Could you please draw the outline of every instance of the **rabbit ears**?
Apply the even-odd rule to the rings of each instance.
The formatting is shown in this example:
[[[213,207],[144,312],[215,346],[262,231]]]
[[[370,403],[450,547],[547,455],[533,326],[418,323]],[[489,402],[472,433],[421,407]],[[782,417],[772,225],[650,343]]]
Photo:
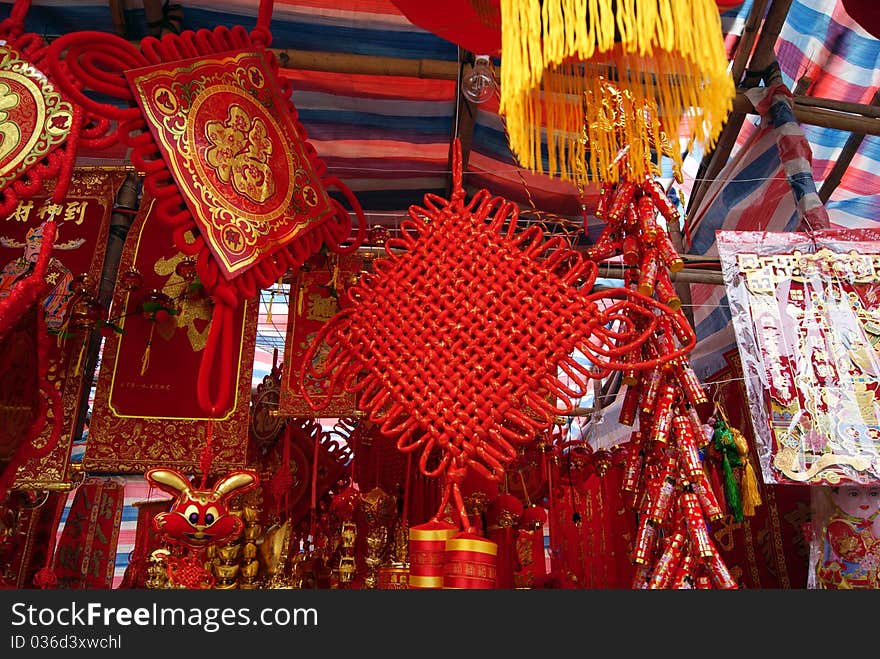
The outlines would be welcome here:
[[[194,487],[187,477],[175,469],[167,468],[152,468],[145,473],[146,480],[153,486],[177,497],[194,491]],[[259,479],[256,472],[248,470],[235,470],[221,477],[213,486],[213,493],[218,497],[225,497],[234,493],[239,494],[249,491],[258,485]]]

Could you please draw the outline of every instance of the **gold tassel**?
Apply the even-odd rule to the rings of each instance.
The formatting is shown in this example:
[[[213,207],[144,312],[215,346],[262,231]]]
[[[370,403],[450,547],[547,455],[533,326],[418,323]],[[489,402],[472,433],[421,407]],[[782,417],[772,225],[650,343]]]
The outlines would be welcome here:
[[[748,443],[744,435],[737,428],[730,427],[738,453],[743,464],[743,470],[741,487],[743,515],[749,517],[754,516],[756,507],[762,504],[762,499],[759,491],[756,473],[751,463]]]
[[[272,322],[272,309],[274,301],[275,295],[275,291],[271,291],[270,299],[267,305],[267,310],[265,319],[265,323],[268,324]]]
[[[151,330],[147,345],[144,353],[142,358],[142,362],[140,372],[140,376],[144,376],[146,372],[149,365],[151,349],[151,345],[153,337],[153,333],[155,329],[155,322],[153,322],[151,326]]]
[[[620,175],[614,160],[627,145],[631,149],[625,165],[627,177],[639,180],[648,173],[652,143],[657,151],[661,148],[645,132],[643,108],[656,106],[655,115],[665,117],[664,129],[675,143],[680,119],[688,122],[692,140],[712,147],[732,106],[735,89],[727,69],[728,62],[716,2],[708,0],[501,0],[502,53],[500,113],[504,116],[510,145],[522,167],[569,181],[581,176],[586,156],[590,161],[589,179],[617,181]],[[600,116],[610,112],[606,93],[596,94],[598,81],[602,87],[612,84],[632,95],[625,108],[620,108],[621,130],[604,133]],[[542,134],[546,134],[549,161],[545,172],[541,157]],[[671,156],[677,169],[681,166],[680,150],[673,147]],[[589,134],[585,144],[581,134],[584,128]]]
[[[84,343],[79,351],[77,361],[73,373],[78,374],[82,365],[83,356],[86,350],[86,344]]]
[[[296,307],[298,315],[302,315],[303,311],[304,299],[304,293],[305,287],[303,283],[300,283],[298,292],[297,301]]]

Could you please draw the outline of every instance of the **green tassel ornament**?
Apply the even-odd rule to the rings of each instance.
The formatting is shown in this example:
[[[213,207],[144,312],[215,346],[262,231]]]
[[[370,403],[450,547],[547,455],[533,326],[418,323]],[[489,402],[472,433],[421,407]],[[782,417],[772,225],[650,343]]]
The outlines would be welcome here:
[[[733,515],[735,522],[742,522],[744,517],[743,512],[743,503],[738,482],[733,471],[733,467],[741,467],[743,463],[735,442],[734,436],[728,424],[722,419],[717,419],[714,425],[713,443],[721,458],[725,494],[729,511]]]

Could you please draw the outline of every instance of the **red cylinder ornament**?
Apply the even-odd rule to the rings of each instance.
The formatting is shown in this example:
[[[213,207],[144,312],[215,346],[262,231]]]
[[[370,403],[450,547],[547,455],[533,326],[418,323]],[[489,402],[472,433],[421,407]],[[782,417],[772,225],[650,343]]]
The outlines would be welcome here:
[[[477,534],[462,532],[446,541],[443,575],[443,589],[495,589],[497,581],[497,555],[498,545]]]
[[[682,303],[674,287],[667,270],[660,268],[655,285],[655,293],[660,302],[666,305],[674,311],[678,311],[681,307]]]
[[[649,373],[646,379],[646,383],[643,389],[643,393],[641,407],[641,411],[647,414],[653,412],[659,395],[664,382],[664,374],[661,369],[657,368]]]
[[[705,475],[701,475],[690,484],[696,494],[705,515],[711,521],[715,521],[720,519],[724,516],[724,512],[720,506],[714,492],[706,479]]]
[[[652,247],[644,251],[641,258],[640,267],[640,276],[638,288],[638,292],[649,297],[653,296],[656,281],[660,266],[658,250]]]
[[[646,516],[644,516],[640,519],[637,536],[632,558],[633,563],[640,565],[648,565],[653,555],[657,532],[656,528]]]
[[[618,223],[624,216],[636,190],[636,184],[630,181],[623,181],[616,186],[615,195],[610,207],[607,212],[607,221],[609,225]]]
[[[699,558],[705,559],[710,558],[716,553],[710,538],[697,496],[693,491],[684,491],[680,499],[684,507],[687,525],[688,535],[692,548]]]
[[[637,215],[640,230],[645,241],[652,244],[658,232],[658,226],[655,219],[655,208],[650,196],[643,195],[638,199],[637,206],[638,210]]]
[[[409,531],[409,549],[410,567],[408,584],[410,589],[439,589],[443,587],[444,564],[446,541],[454,536],[459,530],[457,526],[438,520],[430,520],[424,524],[411,527]]]
[[[638,486],[640,481],[644,456],[644,449],[641,431],[634,431],[631,436],[628,448],[627,457],[625,465],[622,489],[628,492],[634,492],[638,490]]]
[[[695,560],[689,552],[686,552],[674,575],[670,585],[672,589],[694,589],[694,574]]]
[[[640,394],[640,389],[638,385],[629,385],[622,401],[618,419],[619,423],[623,425],[632,426],[635,420]]]

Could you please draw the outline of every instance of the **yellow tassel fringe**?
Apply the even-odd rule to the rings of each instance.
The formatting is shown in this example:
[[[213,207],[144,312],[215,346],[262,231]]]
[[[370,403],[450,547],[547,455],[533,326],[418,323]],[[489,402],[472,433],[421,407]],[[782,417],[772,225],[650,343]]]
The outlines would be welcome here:
[[[650,174],[651,149],[667,152],[680,167],[681,157],[677,142],[681,122],[686,123],[690,149],[695,141],[712,147],[732,106],[735,90],[728,68],[718,8],[713,0],[608,0],[501,0],[502,44],[500,113],[505,116],[511,149],[524,168],[570,180],[619,180],[622,173],[636,180]],[[660,132],[665,132],[676,148],[662,149]],[[546,138],[548,163],[543,162],[541,147]],[[645,110],[651,115],[646,123]]]
[[[743,512],[744,516],[750,517],[754,516],[757,506],[762,505],[762,500],[758,486],[757,477],[751,462],[748,442],[744,435],[738,430],[731,427],[731,430],[737,450],[743,464],[743,472],[741,482],[742,502]]]

